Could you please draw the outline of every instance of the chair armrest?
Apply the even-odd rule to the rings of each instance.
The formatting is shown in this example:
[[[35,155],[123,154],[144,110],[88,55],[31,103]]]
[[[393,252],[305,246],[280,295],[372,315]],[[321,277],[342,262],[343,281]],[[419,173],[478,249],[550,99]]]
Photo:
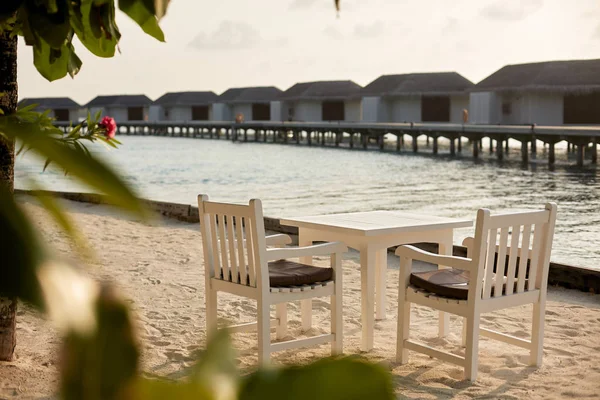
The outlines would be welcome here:
[[[440,255],[424,251],[412,246],[405,245],[397,248],[395,254],[400,257],[404,257],[409,259],[422,261],[430,263],[454,268],[464,270],[471,271],[473,263],[471,259],[467,258],[452,256]]]
[[[288,245],[292,243],[292,240],[290,236],[285,234],[274,234],[276,235],[271,235],[266,237],[266,244],[267,246]]]
[[[267,249],[267,261],[271,261],[292,258],[309,256],[330,255],[336,253],[342,253],[347,251],[347,247],[341,242],[330,242],[321,244],[303,247],[283,248]]]

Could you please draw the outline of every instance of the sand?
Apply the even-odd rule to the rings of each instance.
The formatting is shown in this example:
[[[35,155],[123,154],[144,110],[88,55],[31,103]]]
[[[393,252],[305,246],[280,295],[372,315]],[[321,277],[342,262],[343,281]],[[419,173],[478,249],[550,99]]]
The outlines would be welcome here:
[[[412,352],[407,366],[395,363],[398,258],[389,256],[387,299],[387,319],[376,322],[375,349],[367,353],[360,352],[360,279],[357,253],[350,252],[344,261],[344,311],[345,353],[385,365],[392,373],[396,392],[400,398],[438,399],[453,398],[503,398],[510,399],[533,398],[600,398],[600,296],[552,287],[548,296],[543,366],[538,369],[527,366],[528,354],[525,350],[483,338],[480,343],[479,379],[473,384],[462,380],[462,369]],[[177,379],[186,377],[205,344],[204,282],[200,233],[197,225],[168,220],[142,224],[122,215],[110,207],[64,201],[71,215],[96,252],[96,260],[85,267],[85,272],[95,279],[113,281],[131,301],[137,315],[143,352],[142,369],[148,375]],[[14,362],[0,364],[0,398],[54,398],[57,388],[57,364],[60,338],[50,322],[27,306],[21,306],[18,316],[18,344]],[[461,325],[458,319],[452,319],[450,336],[445,339],[436,338],[436,312],[428,308],[414,307],[411,335],[424,342],[450,350],[459,350]],[[34,220],[44,238],[56,251],[58,256],[77,261],[77,253],[66,237],[51,223],[43,209],[28,197],[20,197],[21,202]],[[527,306],[484,315],[482,325],[523,337],[530,331],[531,306]],[[235,323],[250,321],[255,313],[255,303],[223,293],[219,299],[219,318]],[[257,343],[255,333],[234,335],[234,343],[239,352],[239,367],[245,372],[255,370],[257,361]],[[329,355],[330,346],[324,346],[274,353],[275,364],[307,363]],[[314,329],[307,334],[324,333],[329,329],[329,308],[327,299],[314,301]],[[289,305],[290,335],[301,337],[299,303]],[[326,265],[327,259],[319,259],[316,263]]]

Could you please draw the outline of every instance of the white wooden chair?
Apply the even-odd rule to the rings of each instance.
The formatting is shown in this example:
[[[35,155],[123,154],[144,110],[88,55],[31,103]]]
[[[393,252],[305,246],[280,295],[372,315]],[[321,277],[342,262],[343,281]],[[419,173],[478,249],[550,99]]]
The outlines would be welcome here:
[[[530,350],[530,364],[540,366],[542,362],[545,309],[549,263],[556,218],[557,206],[553,203],[548,203],[545,210],[492,216],[488,209],[480,209],[477,214],[475,237],[466,239],[463,243],[468,249],[467,258],[439,255],[426,252],[411,246],[402,246],[395,252],[400,258],[399,304],[398,313],[397,361],[405,364],[408,360],[408,350],[419,352],[464,367],[465,378],[473,381],[477,378],[479,334]],[[411,303],[420,304],[464,317],[463,344],[466,348],[465,357],[438,350],[409,339]],[[480,327],[480,315],[483,313],[533,303],[532,340],[526,340]],[[452,284],[437,291],[429,286],[426,291],[418,278],[418,274],[411,274],[413,259],[455,269],[443,273],[464,271],[469,273],[462,296],[453,295],[449,298],[446,291]],[[460,289],[459,285],[451,289],[455,291]],[[440,289],[440,282],[433,285]]]
[[[291,348],[310,346],[328,342],[332,342],[332,354],[341,354],[343,349],[342,288],[341,256],[348,249],[342,243],[336,242],[298,248],[267,248],[267,246],[283,246],[292,242],[288,235],[273,235],[266,238],[261,201],[256,199],[250,200],[249,205],[243,205],[209,202],[207,195],[198,195],[198,203],[204,255],[207,334],[213,334],[217,329],[217,292],[222,291],[249,298],[257,301],[258,322],[227,327],[231,333],[258,329],[258,363],[269,363],[270,353]],[[331,296],[331,333],[308,338],[270,343],[270,328],[275,325],[277,340],[287,336],[287,319],[286,302],[325,296]],[[293,262],[286,259],[329,254],[331,261],[330,268],[314,267]],[[270,321],[270,305],[276,305],[276,320]]]

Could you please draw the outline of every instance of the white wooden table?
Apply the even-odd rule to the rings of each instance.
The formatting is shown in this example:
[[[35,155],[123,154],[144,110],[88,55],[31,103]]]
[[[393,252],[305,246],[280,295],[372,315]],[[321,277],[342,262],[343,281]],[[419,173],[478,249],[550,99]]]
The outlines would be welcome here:
[[[451,254],[453,243],[453,229],[473,226],[473,220],[448,218],[425,215],[419,215],[408,212],[384,211],[322,215],[281,219],[281,225],[295,226],[299,228],[299,246],[311,245],[315,241],[339,241],[360,252],[361,274],[361,293],[362,351],[370,351],[373,347],[373,338],[375,315],[380,319],[385,319],[386,306],[385,302],[387,259],[387,248],[398,245],[423,242],[439,243],[439,254]],[[307,330],[311,328],[312,300],[304,300],[301,305],[303,330]],[[440,312],[439,332],[440,336],[446,336],[449,322],[448,316]],[[300,259],[303,263],[312,264],[312,257]]]

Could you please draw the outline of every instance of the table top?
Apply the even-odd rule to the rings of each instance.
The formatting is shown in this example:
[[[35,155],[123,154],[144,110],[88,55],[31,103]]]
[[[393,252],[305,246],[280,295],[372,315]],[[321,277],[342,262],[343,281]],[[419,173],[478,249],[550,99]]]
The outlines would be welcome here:
[[[281,219],[280,223],[284,225],[349,234],[355,234],[361,236],[374,236],[405,233],[421,231],[462,228],[470,227],[474,224],[472,220],[441,217],[428,215],[422,215],[410,212],[388,211],[371,211],[365,212],[335,214],[286,218]]]

